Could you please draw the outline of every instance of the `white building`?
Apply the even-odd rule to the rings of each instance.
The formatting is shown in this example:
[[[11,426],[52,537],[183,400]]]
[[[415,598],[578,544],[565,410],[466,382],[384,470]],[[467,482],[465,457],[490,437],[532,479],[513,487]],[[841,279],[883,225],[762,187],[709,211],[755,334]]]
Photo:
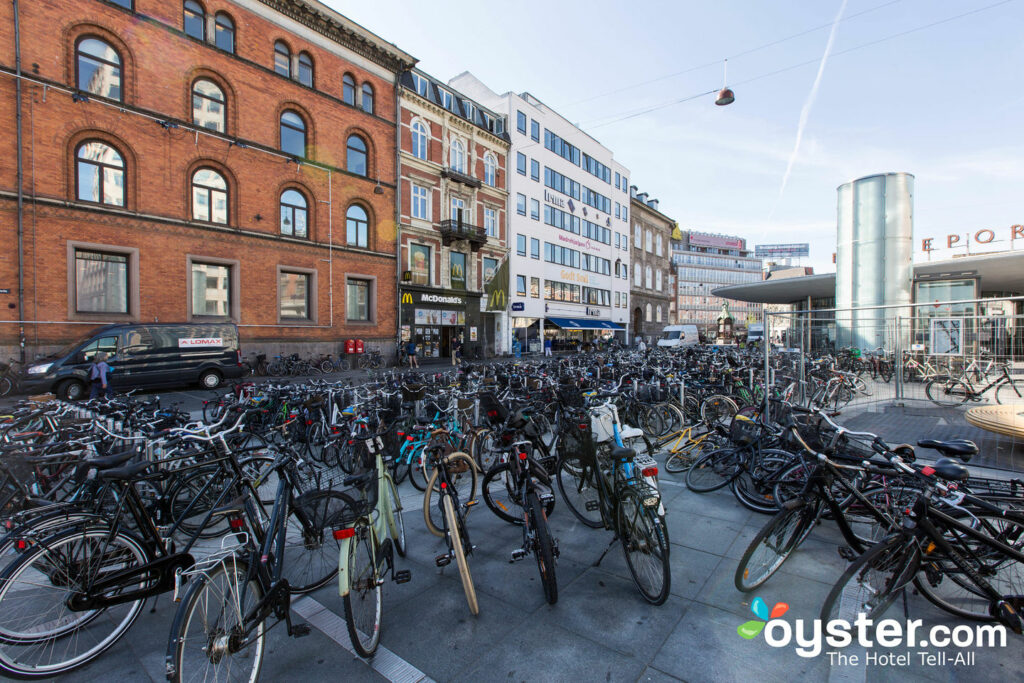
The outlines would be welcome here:
[[[614,161],[612,152],[528,93],[497,95],[467,71],[449,81],[450,85],[507,118],[512,143],[508,163],[511,333],[527,351],[540,351],[545,336],[554,339],[556,349],[569,338],[584,341],[613,334],[622,342],[628,341],[629,297],[629,171]]]

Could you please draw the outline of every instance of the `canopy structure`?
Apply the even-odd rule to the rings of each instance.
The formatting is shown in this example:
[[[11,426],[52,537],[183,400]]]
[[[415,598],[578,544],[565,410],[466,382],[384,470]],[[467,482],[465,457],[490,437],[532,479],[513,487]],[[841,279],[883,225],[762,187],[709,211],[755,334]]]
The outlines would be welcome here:
[[[566,318],[548,317],[545,320],[563,329],[580,330],[588,329],[601,330],[624,330],[622,326],[608,320],[577,319],[571,318]]]

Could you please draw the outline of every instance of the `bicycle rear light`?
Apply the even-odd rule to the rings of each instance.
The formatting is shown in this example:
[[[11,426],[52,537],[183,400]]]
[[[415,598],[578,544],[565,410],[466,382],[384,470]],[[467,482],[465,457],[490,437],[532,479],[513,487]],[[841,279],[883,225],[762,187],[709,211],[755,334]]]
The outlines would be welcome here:
[[[333,531],[333,536],[335,540],[341,540],[350,538],[354,537],[355,533],[354,527],[347,528],[337,529]]]

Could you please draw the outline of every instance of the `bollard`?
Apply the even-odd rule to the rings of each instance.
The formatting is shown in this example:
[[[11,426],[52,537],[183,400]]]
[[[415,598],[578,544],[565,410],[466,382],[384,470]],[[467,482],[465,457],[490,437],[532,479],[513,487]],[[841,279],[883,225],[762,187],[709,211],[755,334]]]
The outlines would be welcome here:
[[[480,425],[479,411],[480,413],[480,400],[478,396],[474,400],[474,410],[473,425]]]

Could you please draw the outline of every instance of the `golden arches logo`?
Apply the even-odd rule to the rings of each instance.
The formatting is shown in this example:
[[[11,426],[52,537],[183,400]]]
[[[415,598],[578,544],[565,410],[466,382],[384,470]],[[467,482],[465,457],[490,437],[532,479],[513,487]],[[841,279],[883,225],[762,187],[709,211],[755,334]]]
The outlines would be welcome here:
[[[496,289],[491,292],[489,306],[491,309],[498,308],[503,309],[506,305],[507,298],[505,290],[501,289]]]
[[[412,304],[413,302],[412,294],[408,292],[404,292],[401,296],[401,304]]]
[[[451,273],[452,277],[459,278],[464,278],[464,270],[462,264],[453,264],[451,267]]]

